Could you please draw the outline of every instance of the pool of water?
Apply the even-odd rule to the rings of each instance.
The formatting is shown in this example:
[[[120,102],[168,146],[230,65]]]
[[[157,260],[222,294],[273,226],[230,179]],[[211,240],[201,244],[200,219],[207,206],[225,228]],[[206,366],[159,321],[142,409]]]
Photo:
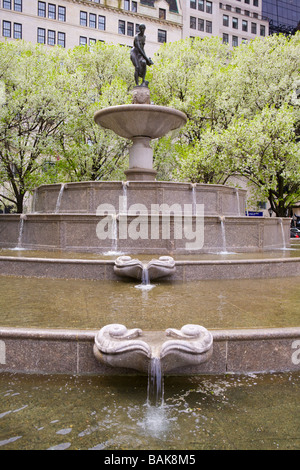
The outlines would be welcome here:
[[[39,258],[75,259],[109,259],[115,259],[120,255],[125,254],[141,260],[147,261],[153,258],[158,258],[160,255],[130,254],[132,253],[112,252],[98,253],[59,251],[48,251],[30,250],[19,248],[13,248],[11,249],[0,249],[0,256],[26,257]],[[264,259],[300,257],[300,243],[291,243],[291,247],[284,249],[279,249],[270,251],[250,253],[233,253],[229,252],[215,253],[185,254],[178,254],[174,255],[174,260],[213,260],[220,259],[224,260],[237,259]]]
[[[108,323],[122,323],[129,328],[138,327],[144,330],[164,330],[169,327],[179,328],[188,323],[200,324],[208,328],[220,329],[241,328],[284,327],[300,326],[300,287],[299,278],[270,279],[212,280],[188,282],[166,282],[156,283],[154,288],[146,291],[136,288],[138,281],[107,281],[75,280],[0,276],[0,326],[19,327],[98,329]]]
[[[224,449],[228,450],[281,449],[300,450],[300,404],[299,400],[300,384],[299,374],[294,373],[276,374],[184,377],[165,377],[164,403],[161,407],[151,406],[147,403],[147,377],[78,377],[17,375],[2,373],[0,377],[0,450],[92,449],[111,450],[181,450]]]

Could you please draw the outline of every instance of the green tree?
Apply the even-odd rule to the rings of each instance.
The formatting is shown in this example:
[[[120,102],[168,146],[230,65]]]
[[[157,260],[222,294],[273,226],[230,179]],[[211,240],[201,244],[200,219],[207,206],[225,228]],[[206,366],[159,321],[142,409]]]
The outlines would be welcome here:
[[[44,47],[36,46],[23,42],[0,43],[0,65],[1,73],[0,78],[4,92],[0,109],[0,183],[6,183],[6,192],[0,194],[1,201],[15,204],[17,212],[22,212],[24,197],[27,191],[32,191],[40,182],[50,177],[51,173],[43,173],[43,164],[53,152],[56,140],[61,133],[64,122],[70,111],[66,101],[67,79],[61,68],[63,50],[57,48],[48,52]]]
[[[128,103],[131,98],[128,92],[134,85],[132,69],[127,48],[120,46],[107,45],[99,42],[92,47],[83,46],[75,48],[68,52],[68,57],[65,63],[65,67],[71,77],[74,94],[74,112],[65,123],[64,130],[64,135],[57,150],[61,157],[60,164],[64,177],[71,181],[116,179],[120,180],[128,151],[128,141],[119,137],[111,131],[106,130],[98,126],[94,121],[94,113],[98,110],[110,106]]]
[[[230,51],[218,38],[199,40],[185,39],[176,49],[176,44],[165,45],[151,70],[156,103],[177,107],[188,114],[188,123],[176,137],[177,142],[169,143],[174,162],[167,164],[178,178],[196,182],[225,183],[229,176],[235,174],[246,176],[257,189],[257,197],[268,197],[271,206],[278,216],[286,215],[288,209],[299,197],[299,143],[294,139],[299,133],[300,124],[299,86],[300,49],[300,34],[288,38],[278,35],[265,38],[257,38]],[[157,161],[160,166],[160,154]]]

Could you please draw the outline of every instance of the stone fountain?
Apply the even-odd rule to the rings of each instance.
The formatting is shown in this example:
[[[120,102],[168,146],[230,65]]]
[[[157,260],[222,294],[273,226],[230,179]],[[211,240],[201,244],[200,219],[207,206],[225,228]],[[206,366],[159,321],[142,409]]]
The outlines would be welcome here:
[[[151,104],[150,92],[145,79],[145,67],[153,62],[143,52],[143,27],[141,34],[137,35],[132,59],[135,66],[136,87],[132,91],[133,104],[116,106],[98,111],[95,115],[95,123],[132,141],[129,158],[129,168],[125,171],[126,181],[99,181],[45,185],[38,187],[34,194],[32,212],[25,215],[15,214],[0,214],[0,248],[83,253],[109,253],[118,259],[100,260],[0,256],[1,274],[45,277],[114,280],[124,277],[142,280],[146,271],[149,279],[168,279],[184,281],[204,279],[230,279],[256,277],[279,277],[299,274],[300,259],[214,260],[189,259],[174,261],[176,255],[200,255],[204,253],[259,252],[289,248],[289,219],[245,216],[246,191],[227,186],[156,181],[150,142],[184,125],[188,119],[183,113],[174,109]],[[1,329],[0,334],[4,345],[8,344],[3,370],[24,370],[32,372],[102,373],[105,366],[129,368],[146,373],[152,361],[159,361],[164,373],[193,366],[196,373],[206,370],[198,366],[205,363],[209,372],[272,370],[298,368],[299,361],[290,365],[291,349],[298,345],[299,332],[297,328],[286,331],[214,331],[213,335],[200,325],[185,325],[179,330],[169,328],[164,331],[127,330],[124,325],[112,324],[93,332],[22,330]],[[275,351],[281,351],[283,337],[285,341],[285,356],[277,363],[265,364]],[[253,355],[252,348],[266,347],[269,351],[259,354],[260,363],[255,362],[250,366],[248,362]],[[130,256],[134,254],[157,256],[146,262]],[[246,365],[239,358],[247,355]],[[23,354],[14,354],[14,347]],[[43,361],[37,360],[43,354]],[[55,361],[48,360],[54,355]],[[142,76],[142,84],[137,83]]]

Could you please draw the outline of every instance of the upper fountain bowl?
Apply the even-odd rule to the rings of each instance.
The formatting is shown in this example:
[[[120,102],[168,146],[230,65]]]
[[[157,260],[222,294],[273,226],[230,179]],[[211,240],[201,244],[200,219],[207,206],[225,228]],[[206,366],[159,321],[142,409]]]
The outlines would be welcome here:
[[[94,114],[94,118],[95,122],[104,128],[112,130],[118,135],[125,138],[130,139],[141,136],[153,139],[162,137],[172,130],[182,127],[187,121],[186,115],[182,112],[172,108],[147,104],[129,104],[125,105],[114,106],[100,110]]]

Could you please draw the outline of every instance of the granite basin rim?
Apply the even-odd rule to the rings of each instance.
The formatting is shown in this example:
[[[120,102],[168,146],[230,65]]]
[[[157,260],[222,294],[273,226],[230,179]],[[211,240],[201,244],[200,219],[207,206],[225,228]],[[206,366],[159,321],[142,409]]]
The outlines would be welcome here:
[[[97,111],[94,116],[95,122],[102,127],[112,130],[119,136],[129,139],[136,137],[147,137],[151,139],[162,137],[172,130],[182,127],[187,121],[186,115],[182,112],[173,108],[161,106],[144,104],[128,104],[124,105],[114,106]]]

